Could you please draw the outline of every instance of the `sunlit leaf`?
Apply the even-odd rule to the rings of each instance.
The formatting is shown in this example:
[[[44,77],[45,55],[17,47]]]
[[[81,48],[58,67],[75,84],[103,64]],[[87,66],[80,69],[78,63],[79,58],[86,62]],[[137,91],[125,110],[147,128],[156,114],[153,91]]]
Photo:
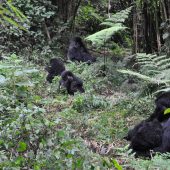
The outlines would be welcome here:
[[[18,152],[22,152],[26,150],[27,148],[27,144],[24,142],[19,142],[17,150]]]
[[[170,114],[170,108],[168,108],[164,111],[164,115]]]

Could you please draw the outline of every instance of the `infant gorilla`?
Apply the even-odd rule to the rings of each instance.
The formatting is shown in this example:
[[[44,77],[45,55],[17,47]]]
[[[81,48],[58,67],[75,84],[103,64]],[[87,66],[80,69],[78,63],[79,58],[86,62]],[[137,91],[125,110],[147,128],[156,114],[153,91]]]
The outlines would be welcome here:
[[[68,94],[73,95],[74,95],[74,93],[78,91],[82,93],[85,92],[85,91],[83,87],[83,81],[79,78],[74,75],[71,71],[63,71],[61,74],[61,79],[59,83],[59,89],[61,85],[67,89]]]
[[[134,127],[134,129],[130,130],[128,133],[127,137],[125,137],[127,140],[131,141],[130,148],[133,149],[134,152],[136,152],[136,156],[150,156],[150,150],[152,150],[155,152],[165,153],[166,152],[170,152],[170,118],[164,122],[160,123],[158,120],[154,120],[150,122],[144,121],[143,121]]]
[[[65,70],[65,67],[61,59],[55,58],[54,58],[50,60],[50,62],[49,66],[46,67],[46,71],[48,71],[48,74],[46,80],[51,83],[55,76],[61,76],[61,80],[59,82],[59,89],[61,85],[62,86],[66,88],[69,95],[74,95],[74,93],[78,91],[82,93],[85,91],[83,87],[83,81],[79,78],[76,76],[70,71]]]
[[[79,61],[84,62],[88,62],[86,63],[90,64],[96,61],[96,58],[92,56],[91,55],[88,51],[83,42],[82,43],[82,39],[79,37],[75,37],[70,41],[69,50],[68,48],[67,58],[72,61],[76,61],[81,62]]]

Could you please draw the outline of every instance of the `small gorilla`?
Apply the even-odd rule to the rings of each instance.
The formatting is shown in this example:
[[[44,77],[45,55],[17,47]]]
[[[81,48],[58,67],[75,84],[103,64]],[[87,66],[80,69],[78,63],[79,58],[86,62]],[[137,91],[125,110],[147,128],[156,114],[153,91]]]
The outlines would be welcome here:
[[[146,121],[143,121],[134,127],[134,129],[130,130],[128,133],[127,137],[124,138],[128,140],[131,141],[130,148],[133,149],[134,152],[136,152],[136,156],[150,156],[150,150],[152,150],[155,152],[165,153],[166,152],[170,152],[170,118],[164,122],[161,123],[156,119],[150,122]]]
[[[69,50],[68,48],[67,58],[72,61],[84,62],[88,62],[86,63],[90,64],[96,61],[96,58],[92,56],[91,55],[88,51],[83,42],[82,43],[82,39],[79,37],[75,37],[70,41]]]
[[[45,68],[46,71],[48,71],[48,74],[46,80],[51,83],[52,83],[52,79],[53,80],[55,76],[57,76],[61,75],[61,74],[65,69],[65,67],[61,59],[55,58],[54,58],[50,60],[50,65]]]
[[[168,108],[170,108],[170,91],[166,92],[165,92],[159,95],[158,96],[155,101],[156,107],[154,112],[148,119],[148,121],[151,121],[155,119],[156,118],[161,122],[168,119],[170,116],[170,114],[164,114],[164,111]]]
[[[73,95],[74,95],[74,93],[78,91],[82,93],[85,92],[85,91],[83,87],[83,81],[79,78],[74,75],[71,71],[63,71],[61,74],[61,79],[59,83],[59,89],[61,85],[67,89],[68,94]]]
[[[69,95],[74,95],[74,93],[78,91],[82,93],[86,91],[84,90],[83,85],[83,81],[72,73],[71,71],[67,71],[65,68],[64,64],[63,64],[62,60],[61,60],[57,58],[54,58],[50,60],[50,65],[45,68],[48,73],[46,80],[51,83],[55,76],[61,76],[61,80],[59,82],[59,89],[61,85],[62,86],[66,88]]]

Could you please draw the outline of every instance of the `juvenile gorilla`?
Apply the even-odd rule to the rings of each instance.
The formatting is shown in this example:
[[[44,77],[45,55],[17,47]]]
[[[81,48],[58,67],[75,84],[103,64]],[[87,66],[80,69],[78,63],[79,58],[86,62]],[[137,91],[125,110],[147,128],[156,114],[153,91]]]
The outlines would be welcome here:
[[[82,93],[86,91],[84,90],[83,85],[83,81],[79,78],[74,75],[71,71],[63,71],[61,75],[61,79],[59,83],[59,89],[61,85],[67,89],[68,94],[73,95],[74,95],[74,93],[78,91]]]
[[[76,61],[81,62],[79,61],[84,62],[88,62],[86,63],[90,64],[96,61],[96,58],[92,56],[91,55],[88,51],[83,42],[82,43],[82,39],[80,37],[76,37],[74,38],[70,41],[69,50],[68,48],[67,58],[72,61]]]
[[[49,66],[48,66],[45,68],[48,73],[46,80],[51,83],[52,83],[52,79],[53,80],[55,76],[57,76],[61,75],[61,74],[65,69],[65,67],[61,59],[55,58],[54,58],[50,60],[50,62]]]
[[[168,108],[170,108],[170,91],[166,92],[165,92],[158,96],[155,101],[156,107],[154,112],[148,119],[148,121],[151,121],[155,119],[155,118],[159,120],[161,122],[168,119],[170,116],[170,114],[164,114],[164,111]]]
[[[61,60],[57,58],[54,58],[50,60],[50,65],[46,67],[46,69],[48,72],[47,78],[46,78],[48,82],[52,83],[52,79],[53,80],[55,76],[61,76],[61,80],[59,82],[59,89],[61,85],[62,86],[66,88],[69,95],[74,95],[74,93],[78,91],[82,93],[85,91],[83,87],[83,81],[79,78],[76,76],[70,71],[65,70],[65,67],[62,61],[63,60]]]
[[[134,152],[136,152],[136,156],[150,156],[150,150],[152,150],[155,152],[165,153],[166,152],[170,152],[170,118],[164,122],[161,123],[157,120],[156,119],[150,122],[144,121],[135,126],[134,129],[133,129],[128,132],[128,136],[125,138],[130,141],[131,141],[130,148],[133,149]]]

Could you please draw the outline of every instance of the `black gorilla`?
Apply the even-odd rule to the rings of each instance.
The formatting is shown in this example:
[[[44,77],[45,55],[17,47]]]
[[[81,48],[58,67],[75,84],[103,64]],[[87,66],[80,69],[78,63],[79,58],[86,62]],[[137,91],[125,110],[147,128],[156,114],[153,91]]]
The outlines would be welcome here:
[[[61,76],[61,79],[59,83],[59,88],[61,85],[67,89],[68,94],[73,95],[74,95],[74,93],[78,91],[82,93],[85,91],[83,87],[83,81],[79,78],[76,76],[70,71],[65,70],[65,67],[62,61],[63,60],[61,60],[57,58],[54,58],[50,60],[50,62],[49,66],[46,67],[46,69],[48,72],[48,74],[46,80],[51,83],[55,76]]]
[[[124,138],[128,140],[132,143],[130,143],[130,147],[135,153],[136,151],[136,156],[150,156],[150,150],[152,150],[155,152],[165,153],[166,152],[170,152],[170,118],[164,122],[161,123],[156,119],[150,122],[146,121],[143,121],[134,127],[134,129],[130,130],[128,133],[127,137]]]
[[[48,74],[46,80],[51,83],[52,83],[52,79],[53,80],[55,76],[57,76],[61,75],[61,74],[65,69],[65,67],[61,59],[55,58],[54,58],[50,60],[50,62],[49,66],[46,67],[46,71],[48,71]]]
[[[130,146],[131,149],[135,152],[136,152],[136,156],[149,156],[150,150],[155,150],[153,149],[160,146],[162,142],[163,130],[161,123],[157,120],[156,119],[151,122],[143,121],[137,125],[131,130],[128,133],[127,137],[124,138],[130,141],[131,141]]]
[[[156,107],[154,112],[148,119],[148,121],[151,121],[156,118],[161,122],[168,119],[170,117],[170,113],[168,114],[164,114],[164,111],[168,108],[170,108],[170,91],[166,92],[165,92],[161,94],[157,97],[155,101]]]
[[[163,129],[163,133],[162,142],[160,146],[159,147],[152,149],[156,152],[162,152],[160,153],[170,152],[170,117],[168,120],[162,123],[161,122]]]
[[[69,50],[68,48],[67,58],[72,61],[76,61],[81,62],[79,61],[84,62],[88,62],[86,63],[90,64],[96,61],[96,58],[92,56],[91,55],[88,51],[83,42],[82,43],[82,39],[80,37],[76,37],[74,38],[70,41]]]
[[[59,83],[59,89],[61,85],[67,89],[68,94],[73,95],[74,95],[74,93],[78,91],[82,93],[86,91],[84,90],[83,85],[83,81],[79,78],[74,75],[71,71],[63,71],[61,75],[61,79]]]
[[[136,154],[137,155],[150,156],[149,151],[152,150],[156,152],[160,152],[162,153],[166,152],[170,152],[170,113],[164,114],[164,111],[168,108],[170,108],[170,91],[159,94],[155,101],[156,107],[153,114],[147,119],[143,121],[137,125],[131,130],[129,130],[128,135],[124,138],[131,142],[130,146]]]

